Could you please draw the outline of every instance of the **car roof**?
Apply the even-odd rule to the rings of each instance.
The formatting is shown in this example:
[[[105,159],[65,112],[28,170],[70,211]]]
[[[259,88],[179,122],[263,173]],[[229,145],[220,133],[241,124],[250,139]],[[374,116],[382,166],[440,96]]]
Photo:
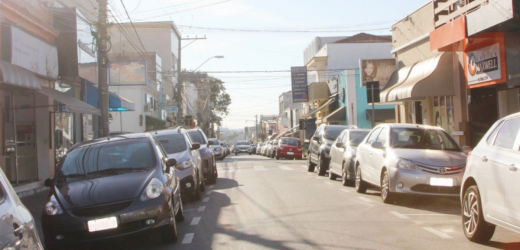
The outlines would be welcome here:
[[[171,128],[159,130],[150,131],[148,132],[154,136],[159,135],[161,135],[180,134],[181,133],[186,132],[186,130],[180,127],[176,128]]]
[[[381,124],[384,125],[388,125],[392,128],[415,128],[428,129],[432,129],[443,130],[441,127],[435,126],[426,125],[418,124],[397,123],[396,123],[391,123],[387,124]]]
[[[141,138],[149,138],[150,134],[146,132],[142,133],[123,134],[114,136],[113,136],[98,138],[91,140],[74,144],[69,150],[71,150],[75,148],[93,145],[100,144],[108,142],[115,141],[130,139]]]

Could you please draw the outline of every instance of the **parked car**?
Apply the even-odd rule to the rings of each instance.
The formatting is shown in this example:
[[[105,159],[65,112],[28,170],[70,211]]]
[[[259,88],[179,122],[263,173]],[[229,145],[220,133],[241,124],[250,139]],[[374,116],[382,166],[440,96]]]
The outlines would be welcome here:
[[[274,158],[276,153],[276,150],[278,146],[278,141],[280,140],[276,139],[274,141],[273,139],[271,146],[268,148],[267,157],[272,158]]]
[[[330,156],[330,149],[333,143],[341,132],[345,129],[352,128],[356,128],[355,126],[333,125],[320,125],[315,132],[311,139],[308,151],[308,171],[313,173],[317,166],[318,175],[323,176],[329,168]]]
[[[218,175],[216,164],[215,156],[213,151],[209,144],[210,142],[207,138],[204,132],[199,128],[195,129],[191,129],[186,131],[191,140],[195,142],[200,144],[199,152],[202,162],[202,167],[204,178],[207,184],[212,184],[216,183]]]
[[[489,241],[493,236],[496,225],[520,234],[520,204],[517,193],[520,187],[519,177],[520,157],[519,147],[520,143],[520,113],[515,113],[499,120],[491,127],[469,155],[467,159],[467,166],[462,181],[461,195],[462,215],[462,225],[464,233],[470,241],[482,243]]]
[[[268,156],[268,153],[272,147],[273,142],[274,141],[270,140],[266,142],[265,148],[263,148],[262,153],[263,156]]]
[[[256,154],[258,155],[261,154],[262,149],[264,146],[264,142],[259,142],[257,145],[255,153]]]
[[[299,139],[298,138],[286,137],[281,137],[278,142],[278,144],[276,148],[275,154],[276,159],[279,160],[280,158],[293,159],[302,159],[302,146]]]
[[[210,146],[210,149],[212,149],[214,153],[215,157],[215,159],[219,159],[223,160],[226,157],[224,149],[217,138],[211,138],[207,140]]]
[[[329,178],[334,181],[339,175],[342,179],[342,184],[345,186],[354,182],[355,178],[354,163],[355,163],[357,147],[361,142],[367,136],[370,131],[369,129],[344,129],[341,133],[331,147],[330,154],[330,161]]]
[[[88,242],[148,231],[159,231],[164,242],[174,242],[178,239],[176,223],[184,220],[180,191],[180,183],[173,167],[178,163],[174,158],[168,158],[161,144],[148,133],[137,133],[105,138],[101,138],[73,145],[61,162],[54,178],[45,180],[45,185],[50,187],[49,197],[43,211],[41,220],[46,248],[74,248]]]
[[[383,202],[390,203],[397,199],[400,194],[431,195],[454,197],[459,196],[467,156],[453,138],[440,127],[412,124],[382,124],[375,127],[357,148],[356,161],[356,176],[355,185],[357,193],[364,193],[369,185],[380,188]]]
[[[234,150],[235,155],[238,155],[240,153],[250,153],[248,152],[250,149],[250,143],[248,141],[244,140],[240,140],[236,142],[235,147],[234,146],[235,152]]]
[[[35,221],[30,212],[22,203],[1,168],[0,169],[0,214],[2,215],[0,218],[0,249],[36,249],[43,250],[43,246],[39,237]]]
[[[226,142],[219,141],[224,153],[224,157],[230,154],[230,148]]]
[[[249,155],[254,154],[252,153],[256,153],[256,150],[258,143],[254,142],[256,143],[253,143],[251,144],[249,149],[248,151]]]
[[[177,175],[180,181],[181,194],[183,198],[197,200],[201,200],[201,192],[205,190],[205,183],[203,174],[201,157],[199,152],[200,144],[192,141],[188,136],[186,130],[180,127],[173,129],[167,129],[149,132],[162,144],[168,158],[174,158],[178,161],[175,167]]]

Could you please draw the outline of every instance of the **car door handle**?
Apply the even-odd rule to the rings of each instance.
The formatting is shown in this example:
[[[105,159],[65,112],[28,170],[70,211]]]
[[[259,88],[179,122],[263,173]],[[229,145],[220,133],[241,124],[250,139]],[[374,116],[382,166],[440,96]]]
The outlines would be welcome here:
[[[511,164],[509,168],[510,171],[515,172],[519,169],[514,165],[516,164]]]
[[[489,159],[485,156],[484,155],[481,159],[482,162],[487,162],[488,160]]]

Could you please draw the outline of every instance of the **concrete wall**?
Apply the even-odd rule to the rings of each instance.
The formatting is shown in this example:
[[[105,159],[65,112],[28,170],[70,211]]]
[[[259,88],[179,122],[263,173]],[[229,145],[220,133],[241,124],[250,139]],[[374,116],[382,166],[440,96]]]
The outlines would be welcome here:
[[[109,86],[109,91],[113,92],[122,97],[130,100],[135,103],[135,111],[109,112],[112,116],[112,121],[110,124],[110,131],[113,132],[121,131],[130,132],[144,132],[146,129],[146,114],[154,117],[158,117],[158,111],[144,111],[144,106],[145,102],[144,97],[145,93],[151,95],[158,100],[159,96],[157,92],[151,90],[147,87],[141,86],[127,86],[123,87],[113,86]],[[142,126],[139,122],[141,114],[142,116]]]
[[[303,65],[307,65],[316,55],[319,50],[326,44],[331,43],[333,43],[342,39],[347,38],[347,36],[343,36],[339,37],[315,37],[307,47],[305,48],[304,53],[304,61]]]

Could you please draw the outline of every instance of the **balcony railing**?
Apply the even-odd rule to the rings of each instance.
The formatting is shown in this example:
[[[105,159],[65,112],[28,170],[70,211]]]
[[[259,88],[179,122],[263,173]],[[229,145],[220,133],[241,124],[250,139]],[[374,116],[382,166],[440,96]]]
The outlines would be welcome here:
[[[434,16],[434,23],[436,28],[448,23],[460,17],[468,14],[481,8],[494,0],[433,0]]]

